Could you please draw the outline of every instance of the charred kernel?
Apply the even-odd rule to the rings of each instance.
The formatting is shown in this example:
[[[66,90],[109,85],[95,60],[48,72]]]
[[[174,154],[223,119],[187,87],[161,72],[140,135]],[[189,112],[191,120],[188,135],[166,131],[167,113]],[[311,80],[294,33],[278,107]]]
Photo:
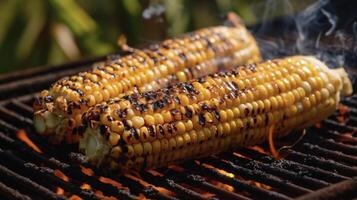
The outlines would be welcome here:
[[[53,102],[53,97],[49,95],[47,96],[46,96],[43,98],[46,103]]]
[[[214,110],[213,113],[215,117],[219,122],[220,119],[220,115],[218,111],[216,110]]]
[[[131,144],[134,139],[133,137],[134,137],[130,130],[125,130],[127,131],[124,131],[122,136],[125,142],[129,144],[130,142]]]
[[[159,134],[159,138],[161,138],[165,136],[165,131],[162,125],[158,125],[156,128],[156,130],[157,130]]]
[[[175,120],[181,120],[181,114],[179,109],[171,109],[170,111],[172,115]]]
[[[132,128],[130,131],[132,135],[135,140],[139,140],[140,136],[139,132],[136,130],[138,129]]]
[[[201,126],[205,125],[206,121],[205,116],[204,118],[204,114],[200,114],[198,115],[199,119],[199,123]]]
[[[142,127],[139,129],[140,133],[140,140],[143,141],[147,141],[149,138],[150,137],[149,132],[147,127]]]
[[[125,145],[123,149],[123,151],[127,157],[128,156],[130,158],[134,156],[135,154],[134,149],[132,145]]]
[[[154,125],[152,126],[147,127],[148,129],[148,131],[150,138],[155,139],[157,137],[156,130],[155,126]]]
[[[190,119],[192,118],[193,114],[193,109],[189,106],[185,106],[185,116]]]
[[[213,115],[211,113],[207,112],[204,114],[205,121],[208,123],[212,123],[213,121]]]
[[[210,110],[210,107],[205,103],[203,103],[201,107],[201,109],[205,111]]]
[[[104,125],[101,125],[99,126],[100,134],[104,135],[107,134],[108,128],[108,127]]]

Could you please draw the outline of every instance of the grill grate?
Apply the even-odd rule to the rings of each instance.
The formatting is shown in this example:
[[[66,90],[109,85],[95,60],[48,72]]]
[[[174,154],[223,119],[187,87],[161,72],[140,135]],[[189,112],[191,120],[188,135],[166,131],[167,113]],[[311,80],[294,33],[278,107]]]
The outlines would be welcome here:
[[[319,197],[334,199],[338,197],[346,199],[356,197],[356,191],[357,175],[357,139],[355,135],[357,128],[355,124],[357,116],[357,95],[345,99],[341,102],[348,107],[348,119],[343,124],[338,122],[338,113],[327,119],[320,124],[320,128],[311,128],[301,142],[291,149],[287,150],[288,156],[283,159],[277,160],[252,148],[240,149],[234,152],[228,152],[206,158],[188,162],[175,166],[121,176],[105,173],[97,169],[82,163],[83,157],[74,151],[75,147],[70,145],[64,146],[59,149],[50,145],[32,130],[32,103],[34,99],[34,92],[48,86],[52,81],[65,74],[74,73],[89,67],[78,62],[70,67],[64,67],[63,72],[44,71],[33,73],[29,77],[14,78],[14,82],[9,82],[9,77],[0,77],[0,91],[7,91],[1,96],[0,107],[0,175],[1,179],[0,190],[0,197],[14,199],[64,199],[68,198],[99,199],[106,197],[125,199],[151,198],[156,199],[257,199],[261,198],[276,199],[313,199]],[[36,152],[25,143],[17,138],[20,131],[27,136],[43,153]],[[35,85],[34,90],[25,90],[30,86],[23,83]],[[11,84],[10,90],[5,89]]]

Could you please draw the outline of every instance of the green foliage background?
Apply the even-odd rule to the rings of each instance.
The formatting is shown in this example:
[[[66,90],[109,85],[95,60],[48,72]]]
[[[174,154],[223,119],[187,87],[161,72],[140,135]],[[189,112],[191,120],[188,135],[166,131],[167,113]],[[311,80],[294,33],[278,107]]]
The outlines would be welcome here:
[[[274,1],[254,0],[134,0],[107,0],[103,1],[89,0],[0,0],[0,73],[36,66],[45,66],[57,64],[88,57],[108,54],[118,51],[117,39],[120,34],[125,34],[129,45],[135,46],[145,43],[161,40],[166,37],[173,36],[201,27],[219,24],[221,15],[229,11],[234,11],[240,15],[247,24],[258,23],[268,12],[269,18],[299,9],[311,2],[307,0],[278,0]],[[143,18],[144,9],[154,8],[158,6],[164,7],[165,11],[149,18]]]

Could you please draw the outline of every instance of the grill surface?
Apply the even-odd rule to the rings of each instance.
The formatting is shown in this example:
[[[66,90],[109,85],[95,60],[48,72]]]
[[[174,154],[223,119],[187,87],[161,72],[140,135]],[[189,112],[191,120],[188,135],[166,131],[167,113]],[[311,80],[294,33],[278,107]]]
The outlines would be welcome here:
[[[266,145],[259,147],[245,148],[169,167],[120,176],[99,171],[95,168],[82,163],[83,157],[76,151],[76,146],[65,146],[57,147],[50,145],[32,130],[32,105],[35,93],[48,86],[54,81],[63,76],[87,69],[92,63],[105,59],[102,57],[94,59],[65,65],[43,70],[38,69],[0,76],[0,199],[7,199],[104,199],[140,199],[144,198],[157,199],[293,199],[352,199],[357,197],[357,94],[342,100],[345,107],[315,127],[308,129],[307,133],[299,143],[291,148],[285,149],[281,154],[286,155],[283,159],[277,160],[269,156]],[[294,143],[301,133],[297,133],[278,142],[278,146]],[[353,67],[348,65],[349,73],[354,74]],[[266,51],[270,51],[269,46],[265,45]],[[31,142],[39,148],[35,150]],[[341,116],[342,111],[348,112]]]
[[[305,199],[314,199],[318,196],[333,199],[339,197],[345,199],[356,197],[357,179],[352,177],[357,176],[357,139],[355,135],[357,128],[357,95],[345,99],[341,102],[348,106],[347,120],[343,124],[338,122],[339,112],[322,122],[319,128],[311,128],[299,144],[286,151],[288,155],[285,159],[276,160],[265,153],[261,153],[255,148],[240,149],[235,152],[229,152],[167,168],[158,169],[140,173],[121,176],[113,174],[105,174],[91,167],[81,163],[82,159],[81,155],[74,152],[75,147],[69,146],[58,148],[51,146],[42,138],[35,134],[32,128],[32,103],[34,99],[34,92],[46,87],[53,81],[64,75],[71,74],[89,67],[90,62],[78,63],[49,70],[17,76],[13,74],[12,81],[6,76],[1,78],[0,127],[0,175],[1,179],[0,194],[3,198],[18,199],[62,199],[67,198],[100,199],[105,196],[126,199],[148,198],[163,199],[185,199],[189,198],[198,199],[246,199],[255,198],[286,199],[296,198]],[[32,142],[36,144],[43,153],[39,153],[30,148],[27,144],[18,139],[19,133],[26,134]],[[228,172],[223,174],[221,170]]]

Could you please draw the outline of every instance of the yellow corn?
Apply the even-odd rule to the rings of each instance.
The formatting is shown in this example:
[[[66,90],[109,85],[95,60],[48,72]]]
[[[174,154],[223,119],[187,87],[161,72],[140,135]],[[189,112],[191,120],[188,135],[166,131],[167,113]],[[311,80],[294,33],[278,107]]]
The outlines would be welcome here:
[[[207,76],[153,92],[137,93],[105,102],[90,109],[83,116],[83,123],[86,129],[81,139],[79,148],[84,152],[89,162],[107,167],[114,170],[125,171],[132,169],[142,169],[161,166],[191,158],[195,158],[223,151],[232,147],[245,146],[261,143],[266,140],[269,128],[275,126],[275,136],[279,137],[285,135],[294,129],[307,127],[325,118],[335,110],[340,94],[346,95],[351,93],[351,83],[343,69],[335,70],[328,69],[326,65],[313,57],[303,56],[296,56],[239,67],[232,71]]]
[[[64,140],[69,143],[77,142],[79,137],[78,133],[81,122],[82,114],[89,108],[110,98],[122,96],[129,93],[149,91],[165,87],[173,83],[199,77],[241,64],[252,63],[260,60],[260,54],[258,48],[254,39],[244,26],[236,23],[234,27],[222,26],[202,29],[186,35],[180,38],[166,40],[160,44],[144,50],[136,50],[130,55],[124,56],[116,60],[107,63],[103,66],[95,67],[90,71],[62,79],[52,85],[51,89],[43,91],[34,106],[35,107],[34,124],[38,133],[45,135],[49,135],[51,142],[58,143]]]

